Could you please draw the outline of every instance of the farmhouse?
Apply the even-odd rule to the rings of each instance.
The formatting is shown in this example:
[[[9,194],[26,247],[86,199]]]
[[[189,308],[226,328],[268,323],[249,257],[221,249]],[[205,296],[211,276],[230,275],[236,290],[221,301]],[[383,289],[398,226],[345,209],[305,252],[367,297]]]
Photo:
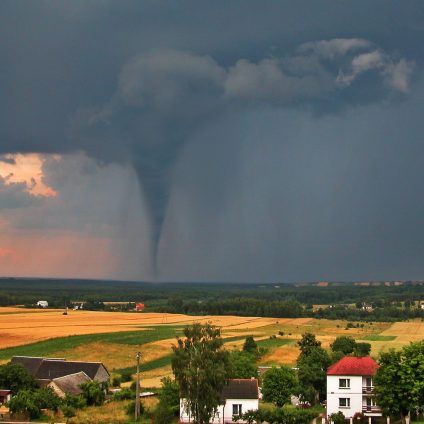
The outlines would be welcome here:
[[[230,379],[221,394],[222,404],[219,406],[217,411],[211,422],[215,424],[229,424],[233,423],[233,415],[240,415],[250,410],[257,410],[259,407],[259,398],[258,379]],[[185,423],[191,423],[191,418],[188,414],[184,399],[180,399],[180,422]],[[238,421],[238,423],[244,423],[247,421]]]
[[[62,377],[74,375],[79,373],[83,373],[91,380],[102,382],[107,382],[109,378],[109,373],[102,363],[98,362],[68,361],[62,358],[48,358],[19,356],[15,356],[10,360],[14,364],[22,364],[32,376],[41,384],[47,384],[50,382]]]
[[[61,377],[55,378],[47,383],[47,387],[50,387],[60,398],[65,398],[66,394],[75,396],[82,393],[80,385],[86,383],[92,380],[82,371],[77,373],[68,375]]]
[[[376,405],[373,393],[374,388],[373,383],[373,378],[378,368],[378,364],[370,357],[354,357],[346,356],[329,368],[327,372],[327,416],[340,411],[344,414],[346,418],[353,418],[355,414],[361,413],[369,417],[375,417],[382,416],[381,409]]]

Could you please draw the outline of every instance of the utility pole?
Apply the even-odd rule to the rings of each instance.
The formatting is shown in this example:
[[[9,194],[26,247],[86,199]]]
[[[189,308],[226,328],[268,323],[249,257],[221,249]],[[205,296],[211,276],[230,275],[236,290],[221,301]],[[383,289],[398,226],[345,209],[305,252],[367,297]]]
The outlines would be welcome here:
[[[139,420],[140,414],[140,380],[139,373],[141,353],[137,351],[136,356],[137,363],[136,384],[136,390],[135,411],[135,421]]]

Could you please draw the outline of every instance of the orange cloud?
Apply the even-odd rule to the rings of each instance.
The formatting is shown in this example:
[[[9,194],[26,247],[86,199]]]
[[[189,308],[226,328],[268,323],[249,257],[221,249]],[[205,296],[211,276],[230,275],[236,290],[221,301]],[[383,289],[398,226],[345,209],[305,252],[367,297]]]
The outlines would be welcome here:
[[[13,229],[9,229],[0,235],[0,245],[5,247],[0,247],[0,276],[54,277],[77,278],[109,278],[116,275],[120,267],[116,252],[116,247],[111,239],[99,237],[68,231],[39,230],[25,231]]]
[[[0,176],[6,180],[6,184],[19,183],[25,183],[28,192],[33,195],[47,197],[53,197],[57,195],[57,193],[53,188],[46,185],[44,181],[43,167],[44,159],[43,155],[37,154],[15,154],[13,155],[6,155],[2,157],[8,161],[0,161]],[[60,156],[55,156],[56,160],[60,160]]]

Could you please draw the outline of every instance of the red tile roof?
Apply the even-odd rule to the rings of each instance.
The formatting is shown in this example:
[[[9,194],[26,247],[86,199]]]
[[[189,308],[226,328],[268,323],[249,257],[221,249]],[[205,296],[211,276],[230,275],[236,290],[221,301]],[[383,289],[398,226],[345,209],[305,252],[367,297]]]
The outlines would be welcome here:
[[[327,375],[343,375],[374,376],[379,366],[372,357],[356,357],[346,356],[328,368]]]

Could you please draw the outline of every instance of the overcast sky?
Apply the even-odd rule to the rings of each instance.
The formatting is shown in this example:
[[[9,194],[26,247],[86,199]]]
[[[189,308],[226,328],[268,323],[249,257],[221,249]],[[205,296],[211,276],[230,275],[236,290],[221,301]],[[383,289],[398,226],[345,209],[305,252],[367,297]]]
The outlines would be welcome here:
[[[0,275],[80,277],[161,281],[290,281],[396,279],[424,279],[424,72],[424,3],[420,1],[301,1],[41,1],[1,1],[0,10]]]

